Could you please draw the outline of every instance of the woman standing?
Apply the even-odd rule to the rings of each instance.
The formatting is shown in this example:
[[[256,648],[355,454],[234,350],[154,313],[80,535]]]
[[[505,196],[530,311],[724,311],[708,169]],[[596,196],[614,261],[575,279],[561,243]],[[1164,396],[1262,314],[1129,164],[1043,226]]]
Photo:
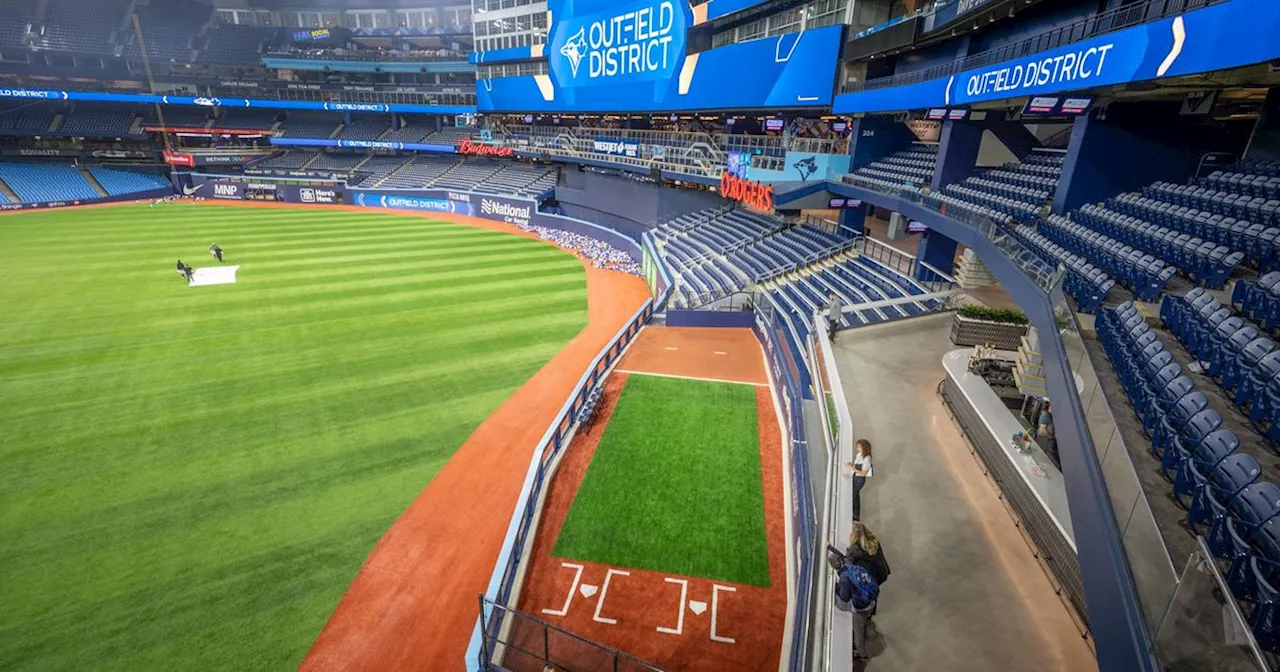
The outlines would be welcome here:
[[[846,562],[860,566],[873,578],[879,588],[888,580],[890,570],[881,548],[874,534],[864,524],[855,522],[852,528],[845,556]],[[867,660],[869,656],[868,632],[871,621],[877,611],[878,599],[862,609],[853,609],[854,627],[854,661]]]
[[[845,467],[851,469],[853,474],[852,520],[859,521],[861,516],[860,499],[860,493],[868,478],[872,477],[872,448],[870,442],[864,439],[859,439],[855,444],[855,457],[853,461],[845,463]]]

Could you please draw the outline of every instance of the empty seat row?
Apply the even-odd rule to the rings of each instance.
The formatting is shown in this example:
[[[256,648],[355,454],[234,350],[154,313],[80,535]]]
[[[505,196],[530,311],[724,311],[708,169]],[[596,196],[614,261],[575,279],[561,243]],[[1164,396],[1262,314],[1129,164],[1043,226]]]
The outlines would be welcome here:
[[[1040,252],[1043,259],[1054,265],[1061,263],[1066,269],[1063,285],[1064,290],[1076,300],[1080,311],[1091,313],[1099,308],[1110,290],[1117,283],[1102,269],[1096,267],[1085,258],[1069,251],[1036,231],[1030,225],[1022,225],[1013,231],[1014,235],[1027,245]]]
[[[1270,227],[1231,217],[1165,202],[1139,194],[1124,194],[1108,201],[1107,205],[1109,209],[1224,245],[1243,252],[1248,260],[1255,261],[1262,271],[1272,270],[1280,261],[1280,228]]]
[[[1119,282],[1129,288],[1142,301],[1156,301],[1167,283],[1177,272],[1177,267],[1142,251],[1059,215],[1054,215],[1038,222],[1038,230],[1048,238],[1074,253],[1084,257],[1103,269]]]
[[[1014,219],[1023,220],[1033,219],[1039,215],[1043,203],[1030,203],[1025,200],[1007,197],[997,193],[990,193],[978,188],[967,186],[963,183],[949,185],[943,189],[945,193],[963,200],[978,204],[988,208],[1002,213]]]
[[[1245,259],[1243,253],[1211,241],[1206,241],[1186,233],[1113,211],[1101,205],[1087,204],[1072,214],[1072,220],[1168,261],[1186,271],[1193,280],[1212,288],[1221,289],[1233,271]]]
[[[1280,438],[1280,423],[1275,422],[1280,416],[1280,352],[1276,352],[1276,343],[1239,315],[1229,306],[1224,306],[1201,288],[1195,288],[1184,296],[1166,295],[1161,304],[1160,316],[1166,326],[1197,360],[1207,364],[1205,371],[1228,393],[1242,412],[1248,414],[1254,427],[1275,444]]]
[[[1257,197],[1274,198],[1280,198],[1280,176],[1264,174],[1258,174],[1243,172],[1215,171],[1207,177],[1201,179],[1200,183],[1209,188],[1240,194],[1245,194]]]
[[[1245,316],[1261,325],[1266,329],[1273,332],[1280,328],[1280,272],[1272,271],[1254,281],[1240,280],[1234,285],[1231,302]]]
[[[1280,199],[1208,188],[1195,185],[1178,185],[1166,182],[1158,182],[1143,188],[1143,195],[1186,207],[1272,226],[1280,225]]]

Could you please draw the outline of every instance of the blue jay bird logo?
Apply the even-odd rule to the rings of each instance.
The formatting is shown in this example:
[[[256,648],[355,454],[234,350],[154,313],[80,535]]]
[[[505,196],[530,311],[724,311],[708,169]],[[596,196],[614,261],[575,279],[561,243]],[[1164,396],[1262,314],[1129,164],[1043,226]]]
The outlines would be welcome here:
[[[793,166],[800,173],[802,181],[805,181],[817,171],[816,157],[810,156],[796,162]]]
[[[577,76],[580,62],[587,56],[587,42],[585,36],[585,25],[561,47],[560,53],[569,60],[570,65],[573,77]]]

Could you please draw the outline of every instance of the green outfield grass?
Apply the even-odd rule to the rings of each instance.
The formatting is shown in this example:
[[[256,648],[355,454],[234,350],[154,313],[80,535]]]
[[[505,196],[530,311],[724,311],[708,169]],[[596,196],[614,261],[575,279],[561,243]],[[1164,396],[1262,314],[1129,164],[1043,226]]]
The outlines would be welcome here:
[[[0,218],[0,670],[285,670],[299,663],[378,538],[478,425],[586,325],[585,272],[571,255],[529,239],[412,217],[383,214],[174,204],[51,211]],[[241,268],[236,285],[188,288],[174,271],[177,258],[199,267],[215,264],[206,249],[215,240]]]
[[[759,586],[769,586],[768,563],[755,386],[630,375],[558,537],[553,553],[560,557]]]

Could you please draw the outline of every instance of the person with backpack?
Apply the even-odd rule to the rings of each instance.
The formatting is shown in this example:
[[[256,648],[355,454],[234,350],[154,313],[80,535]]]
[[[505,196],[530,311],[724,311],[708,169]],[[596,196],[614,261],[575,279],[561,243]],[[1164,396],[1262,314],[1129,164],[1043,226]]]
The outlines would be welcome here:
[[[842,553],[829,546],[831,564],[838,567],[838,577],[836,587],[837,608],[853,612],[854,660],[866,660],[868,656],[867,631],[877,609],[880,586],[889,579],[890,570],[875,535],[862,523],[854,523],[848,548]]]

